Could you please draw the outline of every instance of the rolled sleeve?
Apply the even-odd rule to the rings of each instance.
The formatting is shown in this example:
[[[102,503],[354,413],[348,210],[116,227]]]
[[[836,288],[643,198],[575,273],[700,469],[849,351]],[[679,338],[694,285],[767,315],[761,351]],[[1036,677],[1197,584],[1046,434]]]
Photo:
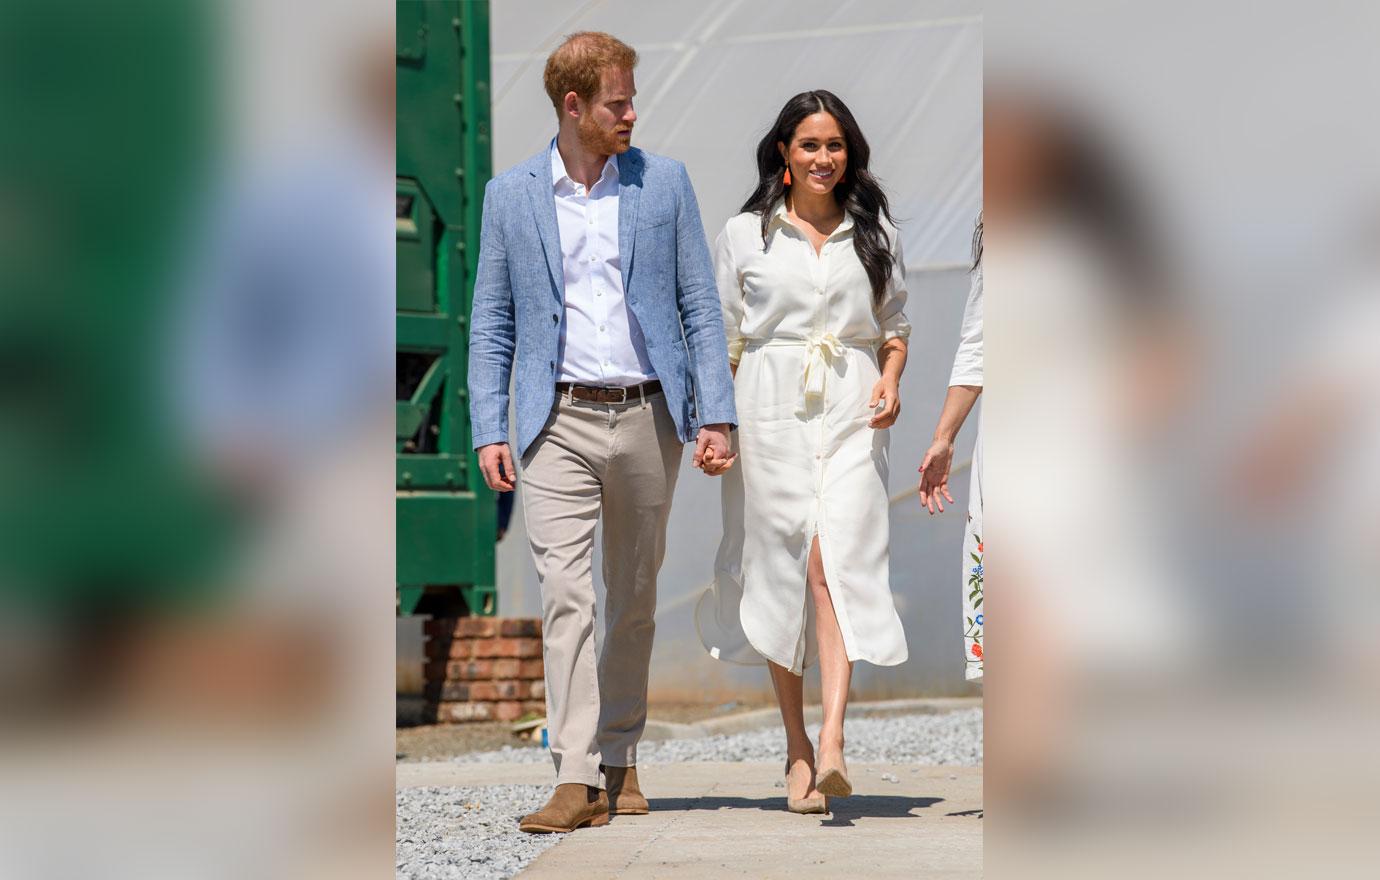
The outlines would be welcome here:
[[[909,339],[912,327],[903,310],[908,297],[905,275],[905,266],[899,234],[892,231],[893,245],[892,252],[893,270],[878,311],[878,319],[883,341],[889,341],[893,339]]]
[[[982,270],[980,265],[973,274],[960,332],[960,340],[949,382],[950,386],[961,385],[983,387],[984,381],[983,330],[983,283]]]
[[[739,364],[745,345],[745,340],[740,332],[744,311],[744,297],[736,261],[734,257],[729,228],[725,227],[717,237],[714,255],[715,276],[720,300],[729,361],[734,365]]]

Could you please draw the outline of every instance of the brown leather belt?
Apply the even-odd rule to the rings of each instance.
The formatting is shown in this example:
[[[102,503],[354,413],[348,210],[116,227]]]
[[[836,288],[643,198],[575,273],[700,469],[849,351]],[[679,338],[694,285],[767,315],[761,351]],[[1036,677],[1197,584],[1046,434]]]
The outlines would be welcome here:
[[[624,387],[602,387],[560,382],[555,385],[558,395],[568,394],[575,399],[600,403],[623,403],[639,400],[644,397],[659,393],[662,389],[661,384],[657,379],[639,385]]]

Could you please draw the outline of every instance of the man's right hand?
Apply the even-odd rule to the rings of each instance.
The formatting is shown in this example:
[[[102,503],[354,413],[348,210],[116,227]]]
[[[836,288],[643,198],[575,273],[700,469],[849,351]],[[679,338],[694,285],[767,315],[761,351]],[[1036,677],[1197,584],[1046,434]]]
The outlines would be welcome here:
[[[489,489],[500,492],[511,492],[515,488],[516,476],[509,445],[505,442],[501,442],[478,447],[479,466]]]

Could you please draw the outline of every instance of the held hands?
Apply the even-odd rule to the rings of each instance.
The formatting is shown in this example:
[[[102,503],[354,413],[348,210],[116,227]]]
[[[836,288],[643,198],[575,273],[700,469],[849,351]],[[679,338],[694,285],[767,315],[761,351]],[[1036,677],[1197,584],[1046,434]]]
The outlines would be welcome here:
[[[702,469],[706,476],[720,476],[732,467],[737,457],[737,453],[731,453],[728,437],[729,425],[724,423],[701,426],[692,460],[692,466]]]
[[[480,470],[489,488],[498,492],[511,492],[515,487],[516,475],[509,446],[504,441],[479,447],[478,452]]]
[[[880,430],[891,427],[896,421],[900,413],[899,390],[897,380],[884,376],[874,384],[869,400],[868,408],[877,409],[879,402],[884,406],[869,420],[869,427]]]
[[[936,511],[936,504],[939,513],[944,512],[943,499],[953,505],[954,501],[948,490],[948,481],[950,474],[954,448],[952,443],[944,439],[936,439],[925,455],[920,468],[918,491],[922,505],[926,507],[932,516]]]

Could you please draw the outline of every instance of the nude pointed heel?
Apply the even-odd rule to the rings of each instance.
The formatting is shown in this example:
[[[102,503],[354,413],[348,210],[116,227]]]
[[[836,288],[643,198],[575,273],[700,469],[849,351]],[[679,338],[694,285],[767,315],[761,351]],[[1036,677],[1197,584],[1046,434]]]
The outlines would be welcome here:
[[[853,788],[847,774],[846,765],[842,763],[837,767],[821,768],[818,773],[816,787],[822,794],[833,797],[847,797],[852,794]]]
[[[800,814],[821,814],[827,812],[827,800],[823,794],[812,797],[798,798],[792,798],[787,790],[787,805],[790,812]],[[790,770],[789,761],[786,766],[786,783],[789,788]]]

